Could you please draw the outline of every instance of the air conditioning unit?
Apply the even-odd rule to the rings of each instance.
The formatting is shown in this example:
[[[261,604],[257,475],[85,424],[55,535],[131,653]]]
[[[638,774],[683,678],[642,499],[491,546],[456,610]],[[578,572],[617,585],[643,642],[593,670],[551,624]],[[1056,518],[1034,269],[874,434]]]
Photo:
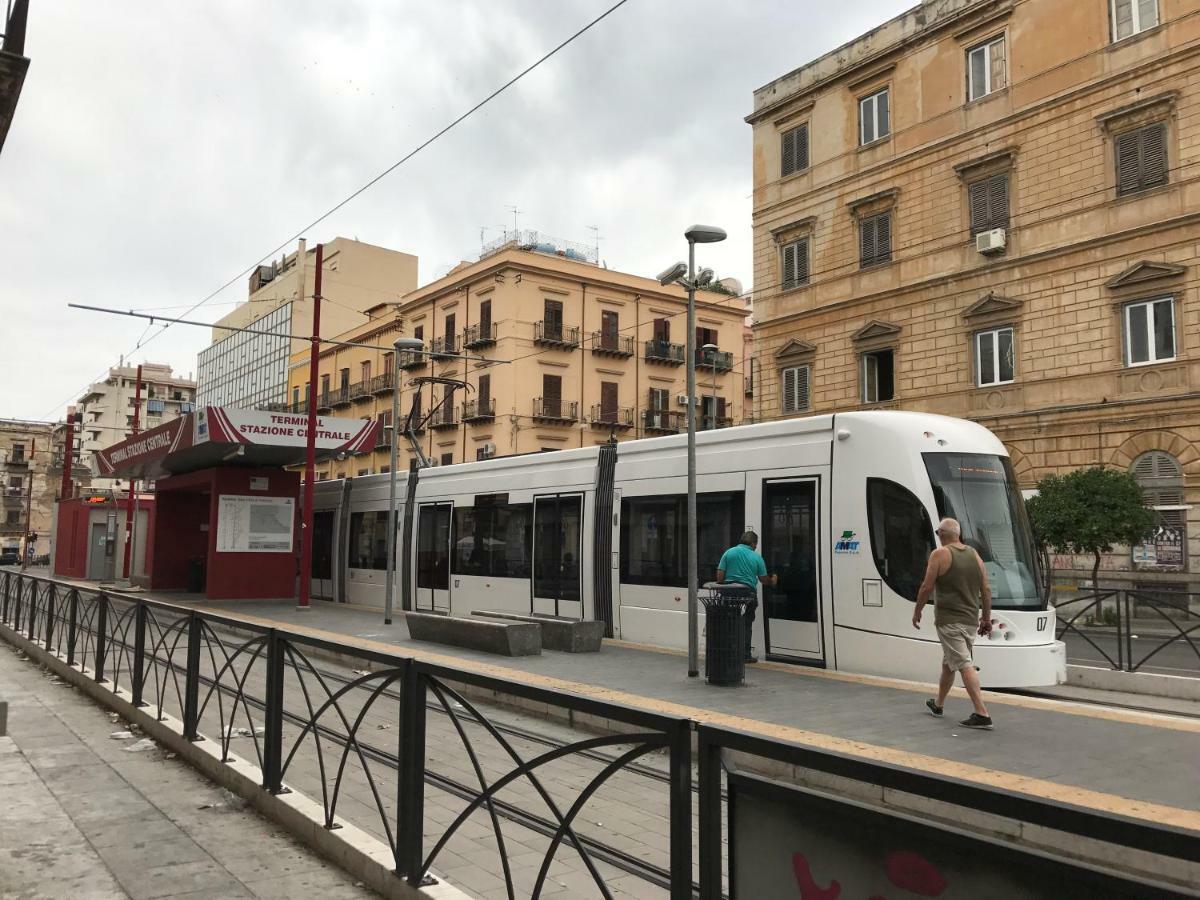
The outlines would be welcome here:
[[[998,228],[982,232],[976,235],[976,249],[980,254],[989,255],[1003,252],[1006,247],[1006,229]]]
[[[485,458],[490,458],[494,456],[496,452],[496,445],[490,441],[482,445],[481,450]]]
[[[685,407],[688,405],[688,396],[685,392],[684,394],[678,394],[676,399],[677,405]]]

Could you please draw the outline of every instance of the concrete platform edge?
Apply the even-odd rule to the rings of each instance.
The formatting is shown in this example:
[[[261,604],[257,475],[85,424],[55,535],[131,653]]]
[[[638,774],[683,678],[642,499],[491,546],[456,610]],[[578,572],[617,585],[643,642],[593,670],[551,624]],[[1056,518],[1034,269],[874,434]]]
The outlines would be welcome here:
[[[162,722],[142,708],[135,707],[125,689],[114,691],[92,679],[64,660],[1,623],[0,637],[83,692],[96,703],[118,713],[128,721],[137,725],[146,735],[173,752],[207,778],[249,802],[260,813],[286,830],[319,854],[389,900],[469,900],[469,896],[448,883],[435,872],[429,872],[439,883],[418,890],[394,874],[390,847],[343,820],[336,831],[324,828],[322,806],[299,792],[274,795],[262,789],[260,768],[231,754],[227,763],[219,759],[220,742],[209,739],[194,743],[183,738],[181,721],[165,714]]]
[[[1123,672],[1110,669],[1068,664],[1066,684],[1109,691],[1139,694],[1183,700],[1200,701],[1200,678],[1136,672]]]

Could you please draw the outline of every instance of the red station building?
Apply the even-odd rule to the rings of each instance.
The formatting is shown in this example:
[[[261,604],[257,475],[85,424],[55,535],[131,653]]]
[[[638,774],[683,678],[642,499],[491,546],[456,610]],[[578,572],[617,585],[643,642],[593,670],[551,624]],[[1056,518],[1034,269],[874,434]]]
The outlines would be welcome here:
[[[154,482],[153,494],[139,493],[137,505],[142,512],[137,530],[133,581],[153,590],[184,590],[203,594],[209,599],[296,597],[300,531],[300,473],[285,468],[304,462],[307,416],[207,406],[99,452],[94,456],[98,476]],[[85,495],[60,501],[56,526],[54,573],[69,577],[103,579],[102,571],[120,574],[123,564],[118,552],[130,498]],[[371,452],[377,443],[380,425],[374,420],[318,417],[316,444],[319,456]]]

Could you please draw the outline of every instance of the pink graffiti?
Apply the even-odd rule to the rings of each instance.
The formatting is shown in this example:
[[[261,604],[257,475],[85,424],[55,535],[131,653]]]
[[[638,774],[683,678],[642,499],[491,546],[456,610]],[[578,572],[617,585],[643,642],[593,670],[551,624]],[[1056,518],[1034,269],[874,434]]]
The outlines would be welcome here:
[[[811,873],[807,858],[802,853],[796,852],[792,858],[793,869],[802,900],[838,900],[841,892],[841,884],[835,880],[831,882],[828,888],[821,888],[815,881]]]
[[[948,883],[937,867],[920,855],[909,851],[893,851],[888,854],[885,861],[885,870],[889,882],[897,887],[921,896],[938,897],[946,890]],[[835,878],[825,889],[816,883],[805,855],[796,851],[792,857],[792,865],[801,900],[839,900],[842,886]],[[887,900],[881,895],[873,895],[867,900]]]

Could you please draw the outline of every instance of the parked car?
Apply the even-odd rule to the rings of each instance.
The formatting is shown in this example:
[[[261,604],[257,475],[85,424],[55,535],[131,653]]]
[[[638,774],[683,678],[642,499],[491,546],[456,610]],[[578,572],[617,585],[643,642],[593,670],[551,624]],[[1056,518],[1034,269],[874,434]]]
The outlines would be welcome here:
[[[18,565],[20,562],[20,556],[17,550],[8,549],[0,550],[0,566],[7,565]]]

